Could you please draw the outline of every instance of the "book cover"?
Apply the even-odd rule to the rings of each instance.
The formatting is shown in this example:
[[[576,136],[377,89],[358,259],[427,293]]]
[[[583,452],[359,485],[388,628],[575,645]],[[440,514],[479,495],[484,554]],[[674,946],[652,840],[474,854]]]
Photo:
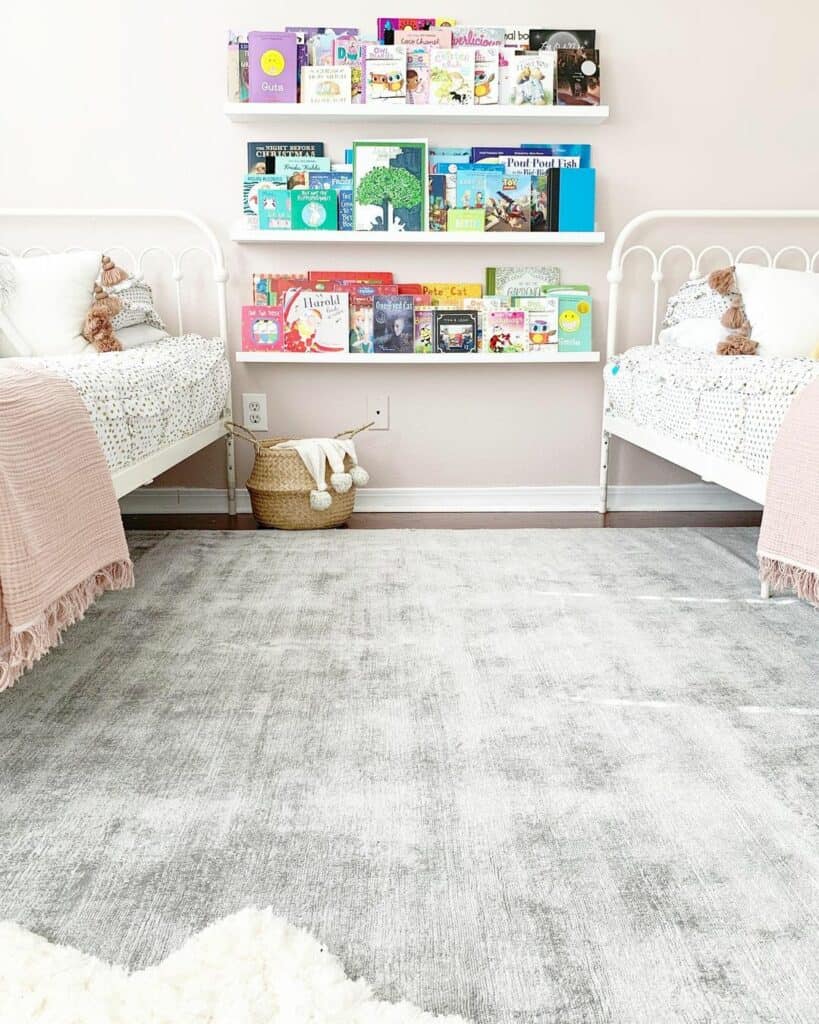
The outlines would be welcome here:
[[[242,306],[242,351],[282,351],[284,346],[283,311],[281,306],[267,305]]]
[[[576,166],[590,166],[592,148],[588,145],[525,145],[518,147],[473,147],[471,152],[473,163],[503,163],[509,172],[529,174],[533,176],[544,172],[551,167]]]
[[[486,212],[483,208],[469,209],[461,209],[455,208],[447,211],[447,231],[454,232],[484,232],[486,225]]]
[[[505,45],[506,35],[506,29],[502,27],[455,25],[452,29],[452,36],[451,47],[456,48],[469,47],[482,49],[491,48],[498,48]]]
[[[507,26],[505,29],[505,38],[504,43],[505,47],[526,51],[532,49],[530,46],[530,29],[519,26]]]
[[[377,21],[377,37],[380,43],[390,45],[398,41],[394,39],[396,32],[405,30],[418,31],[426,31],[437,27],[436,18],[379,17]]]
[[[559,304],[558,327],[558,347],[560,352],[583,352],[592,350],[592,306],[591,299],[584,295],[580,296],[562,295],[558,297]]]
[[[283,157],[275,157],[276,177],[283,177],[287,183],[289,189],[306,188],[308,184],[308,172],[317,171],[330,171],[330,159],[326,157],[309,157],[305,156],[297,157]]]
[[[336,281],[380,284],[391,285],[395,282],[393,272],[372,270],[362,271],[319,270],[312,270],[308,272],[307,278],[311,283]]]
[[[475,104],[482,105],[498,104],[500,96],[500,47],[476,49],[475,82]]]
[[[475,48],[461,48],[459,49],[432,49],[430,60],[430,103],[434,105],[462,105],[466,106],[474,104]]]
[[[292,289],[305,288],[308,283],[306,274],[283,276],[265,273],[254,273],[252,277],[253,281],[253,305],[283,305],[287,291]]]
[[[306,188],[291,191],[291,225],[293,230],[338,230],[338,205],[337,192],[329,190]]]
[[[600,104],[600,68],[598,51],[593,49],[559,49],[557,53],[557,101],[558,105],[596,106]]]
[[[437,308],[433,311],[434,351],[439,352],[462,353],[473,353],[478,351],[478,315],[476,311]]]
[[[591,166],[591,144],[555,144],[529,143],[523,142],[516,152],[520,151],[542,155],[549,155],[560,159],[554,166],[574,166],[587,167]]]
[[[452,48],[452,28],[431,28],[426,30],[401,29],[394,33],[394,44],[410,47],[423,47]]]
[[[411,295],[416,297],[416,302],[421,301],[428,302],[430,298],[426,290],[423,285],[416,283],[401,283],[397,285],[399,295]]]
[[[427,178],[428,152],[427,142],[421,141],[372,142],[354,142],[354,181],[355,229],[361,231],[409,231],[418,232],[426,230],[428,194]]]
[[[419,285],[426,298],[426,304],[454,309],[462,308],[464,300],[470,298],[481,298],[483,294],[482,286],[476,283],[452,282],[427,282]]]
[[[315,157],[324,155],[324,144],[320,142],[247,142],[248,174],[254,174],[275,173],[275,159],[280,156],[289,157]],[[267,164],[268,158],[273,161],[272,165]]]
[[[358,29],[355,27],[332,27],[298,26],[294,27],[288,26],[284,30],[289,33],[294,33],[303,38],[305,42],[309,42],[315,35],[325,35],[331,38],[343,36],[354,36],[358,34]]]
[[[434,349],[434,311],[435,307],[427,305],[415,305],[414,316],[415,329],[414,334],[414,352],[421,354],[432,353]]]
[[[241,34],[230,31],[228,35],[227,54],[227,98],[229,102],[242,102],[247,99],[246,92],[243,96],[243,86],[241,69],[240,48],[243,42],[246,50],[246,41]]]
[[[347,352],[349,342],[349,298],[347,294],[296,288],[286,292],[284,303],[284,350],[294,352]]]
[[[342,189],[337,192],[338,200],[338,228],[342,231],[354,231],[354,202],[352,190]]]
[[[376,353],[411,353],[414,348],[414,297],[410,295],[392,295],[376,294],[373,301],[374,313],[374,323],[373,348]]]
[[[495,353],[524,352],[528,350],[528,335],[526,325],[526,313],[522,310],[510,308],[493,310],[489,309],[484,312],[484,351]]]
[[[430,79],[431,47],[422,45],[407,45],[407,103],[415,105],[427,105],[430,100]]]
[[[446,174],[431,174],[429,178],[429,230],[436,232],[446,231],[448,206],[446,193],[447,189]]]
[[[487,198],[486,211],[486,230],[497,232],[522,231],[529,232],[531,224],[531,201],[532,177],[524,174],[517,174],[506,172],[503,176],[500,189]]]
[[[486,294],[509,297],[514,296],[540,296],[542,286],[557,285],[560,281],[560,269],[555,266],[500,266],[487,268],[486,277]]]
[[[457,164],[472,163],[472,148],[430,146],[429,151],[429,158],[430,170],[434,173],[445,173],[446,171],[436,171],[438,165]]]
[[[456,182],[455,207],[463,210],[487,208],[489,199],[497,194],[503,186],[505,168],[503,164],[470,164],[457,164],[455,172]]]
[[[407,96],[406,78],[407,72],[407,52],[404,46],[387,46],[366,43],[362,45],[363,57],[364,103],[405,103]]]
[[[508,57],[513,81],[511,100],[513,105],[520,106],[524,105],[541,106],[554,105],[556,62],[556,55],[554,51],[539,51],[514,54]]]
[[[498,100],[501,105],[512,105],[513,97],[515,86],[514,69],[511,63],[515,55],[524,51],[506,46],[499,51],[499,77]]]
[[[333,39],[333,64],[337,66],[349,66],[351,74],[351,103],[363,103],[363,54],[361,41],[358,36],[344,36]]]
[[[535,232],[549,232],[549,199],[548,172],[543,173],[532,176],[531,219],[531,230]]]
[[[309,188],[315,188],[330,189],[338,191],[345,190],[352,191],[353,181],[352,171],[339,171],[330,169],[330,171],[314,170],[307,172],[307,184]]]
[[[558,231],[589,232],[595,229],[596,170],[592,168],[561,168],[550,173],[559,175]]]
[[[244,176],[243,182],[242,207],[244,216],[252,220],[254,224],[258,222],[258,204],[259,198],[258,193],[261,188],[285,188],[287,183],[283,176],[268,174],[249,174]]]
[[[258,225],[261,230],[288,230],[291,226],[291,199],[294,193],[283,186],[271,189],[263,187],[258,190]]]
[[[528,31],[529,39],[529,45],[528,49],[532,51],[570,49],[594,49],[596,44],[596,30],[564,30],[532,28]]]
[[[293,32],[263,32],[253,31],[248,34],[249,95],[252,102],[284,102],[295,103],[297,99],[296,71],[297,67],[297,38]]]
[[[522,309],[526,314],[530,351],[542,351],[557,350],[558,341],[557,336],[559,308],[559,299],[546,296],[532,297],[514,297],[512,301],[515,308]]]
[[[302,69],[301,90],[301,103],[319,105],[333,104],[350,105],[352,93],[352,69],[348,66],[307,66]]]
[[[349,296],[350,325],[349,344],[349,351],[353,353],[373,353],[374,301],[376,294],[391,295],[398,295],[398,288],[394,285],[357,282],[332,281],[321,283],[328,286],[323,290],[346,292]]]

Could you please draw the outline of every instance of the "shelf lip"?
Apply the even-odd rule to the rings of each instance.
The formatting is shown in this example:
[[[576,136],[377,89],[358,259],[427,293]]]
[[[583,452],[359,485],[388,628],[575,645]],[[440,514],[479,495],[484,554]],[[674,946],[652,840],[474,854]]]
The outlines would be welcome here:
[[[548,357],[533,353],[509,353],[504,355],[485,353],[466,354],[446,353],[368,354],[352,353],[312,354],[239,350],[235,354],[236,361],[242,363],[266,363],[312,365],[384,365],[388,364],[405,365],[515,365],[526,364],[557,365],[573,363],[600,363],[600,351],[569,353],[562,353]]]
[[[354,120],[378,122],[421,121],[478,122],[482,121],[503,122],[529,121],[536,124],[554,122],[568,124],[597,125],[607,122],[610,111],[609,105],[593,106],[550,106],[542,107],[499,105],[482,105],[450,108],[446,106],[389,104],[368,106],[361,104],[337,105],[316,105],[293,103],[226,103],[223,108],[226,118],[238,123],[287,118],[309,118],[321,121],[343,121]]]
[[[259,230],[236,224],[231,230],[230,239],[237,244],[266,245],[325,244],[358,245],[456,245],[571,246],[604,245],[606,237],[605,232],[403,232]]]

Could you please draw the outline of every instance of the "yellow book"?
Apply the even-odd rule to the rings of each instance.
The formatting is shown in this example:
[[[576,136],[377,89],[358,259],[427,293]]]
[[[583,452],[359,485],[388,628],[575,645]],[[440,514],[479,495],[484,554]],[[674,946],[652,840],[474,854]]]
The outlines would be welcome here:
[[[481,298],[483,294],[482,285],[477,283],[466,283],[438,282],[436,283],[422,283],[421,286],[429,297],[429,304],[435,306],[443,306],[449,308],[460,308],[465,299]]]

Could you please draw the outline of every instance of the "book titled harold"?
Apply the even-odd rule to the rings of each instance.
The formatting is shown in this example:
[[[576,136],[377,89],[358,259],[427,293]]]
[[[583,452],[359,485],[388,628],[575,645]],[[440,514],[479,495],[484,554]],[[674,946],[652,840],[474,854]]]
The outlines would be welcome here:
[[[284,308],[284,351],[296,352],[334,353],[347,351],[349,340],[349,298],[348,294],[305,290],[298,288],[287,292]]]
[[[297,54],[298,38],[294,32],[267,32],[251,31],[248,36],[249,99],[253,102],[272,102],[295,103],[297,99]]]
[[[427,223],[428,197],[427,179],[428,143],[420,141],[354,142],[353,161],[355,215],[355,229],[359,231],[424,231]]]

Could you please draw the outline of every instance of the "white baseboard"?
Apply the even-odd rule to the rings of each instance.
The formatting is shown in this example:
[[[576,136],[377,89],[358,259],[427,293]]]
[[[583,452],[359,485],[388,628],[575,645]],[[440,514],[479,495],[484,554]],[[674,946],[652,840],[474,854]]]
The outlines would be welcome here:
[[[403,488],[367,488],[359,490],[356,499],[357,512],[596,512],[599,494],[597,486],[545,486],[541,487]],[[694,483],[661,486],[613,486],[609,488],[609,507],[611,511],[733,511],[759,508],[752,501],[712,484]],[[123,514],[214,514],[227,512],[227,492],[221,489],[176,488],[142,488],[120,499]],[[241,487],[237,492],[238,512],[251,512],[249,493]]]

